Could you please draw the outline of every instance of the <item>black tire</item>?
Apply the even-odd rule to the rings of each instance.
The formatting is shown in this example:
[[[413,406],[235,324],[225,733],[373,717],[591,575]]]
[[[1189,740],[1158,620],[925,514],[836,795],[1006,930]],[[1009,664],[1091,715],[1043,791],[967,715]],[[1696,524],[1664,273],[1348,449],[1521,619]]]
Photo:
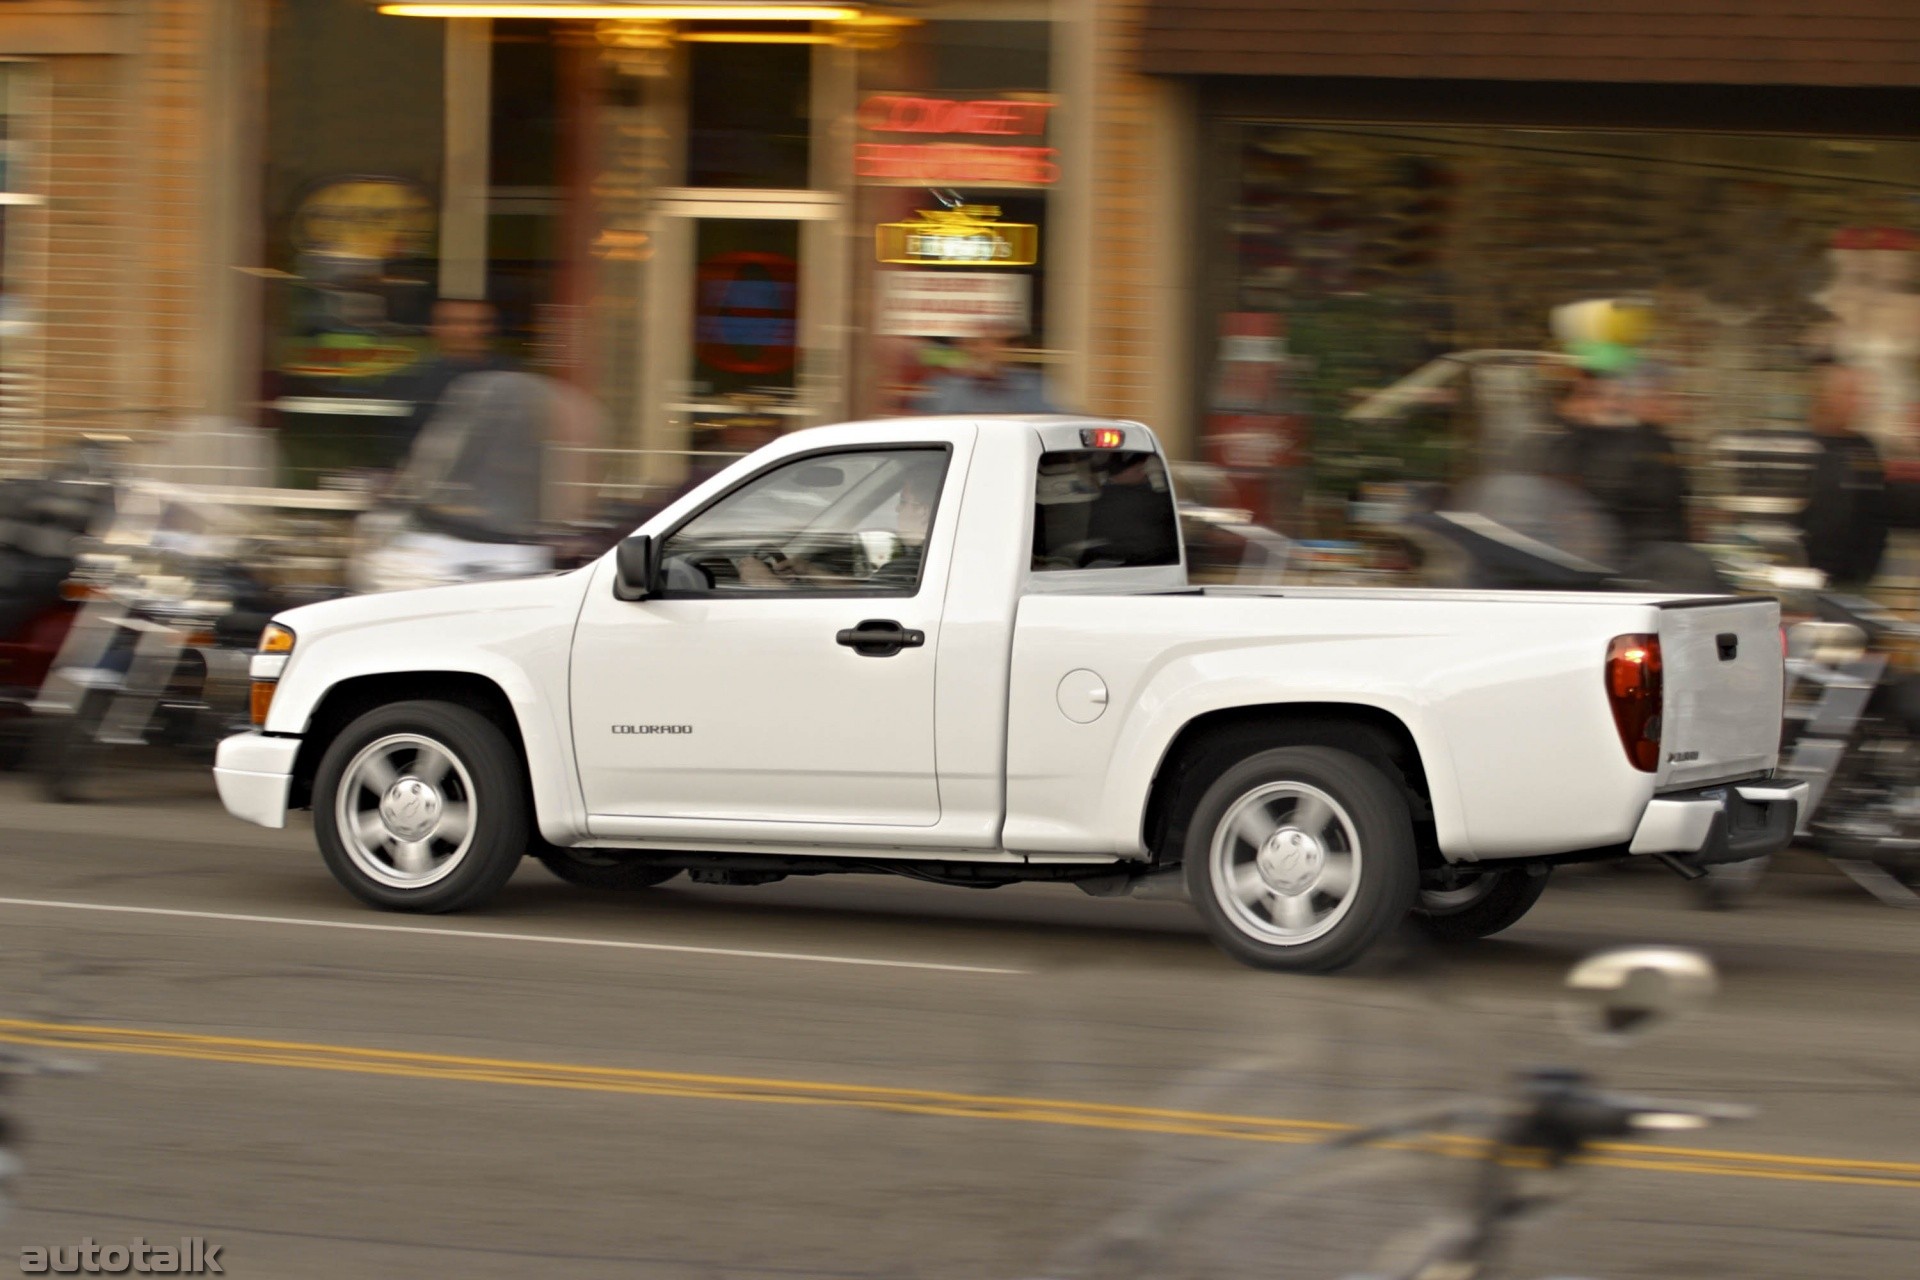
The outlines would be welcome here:
[[[562,881],[584,888],[609,891],[637,891],[654,887],[678,876],[683,868],[658,866],[643,855],[608,853],[597,850],[577,850],[552,846],[543,841],[535,841],[533,854],[545,869]]]
[[[21,769],[30,758],[33,733],[33,724],[28,712],[9,712],[0,716],[0,772],[9,772]]]
[[[1414,919],[1428,935],[1443,941],[1462,942],[1493,936],[1517,923],[1537,902],[1550,879],[1550,868],[1511,867],[1482,871],[1452,890],[1423,890],[1416,900]]]
[[[50,801],[61,804],[85,803],[90,797],[90,782],[97,772],[104,749],[97,737],[116,695],[111,690],[93,689],[84,692],[76,709],[69,714],[52,714],[36,718],[29,766],[38,774],[44,796]]]
[[[499,727],[475,710],[442,701],[407,701],[376,708],[353,721],[332,742],[321,761],[312,791],[316,836],[324,861],[337,880],[360,900],[383,909],[439,913],[476,908],[492,898],[513,874],[529,845],[531,829],[527,783],[517,751]],[[422,776],[438,776],[426,789],[436,798],[395,801],[413,805],[399,834],[426,832],[410,843],[398,840],[368,781],[377,755],[398,778],[384,795]],[[378,819],[372,833],[342,828],[347,809],[361,820]],[[425,869],[411,871],[405,851],[426,848]],[[457,805],[466,816],[456,839],[447,834]],[[439,754],[451,763],[439,769]]]
[[[1411,813],[1402,788],[1373,763],[1348,751],[1298,745],[1261,751],[1226,769],[1201,796],[1189,824],[1183,854],[1188,893],[1217,945],[1249,966],[1278,971],[1327,972],[1353,964],[1405,919],[1417,893],[1418,869]],[[1272,831],[1258,845],[1244,832]]]

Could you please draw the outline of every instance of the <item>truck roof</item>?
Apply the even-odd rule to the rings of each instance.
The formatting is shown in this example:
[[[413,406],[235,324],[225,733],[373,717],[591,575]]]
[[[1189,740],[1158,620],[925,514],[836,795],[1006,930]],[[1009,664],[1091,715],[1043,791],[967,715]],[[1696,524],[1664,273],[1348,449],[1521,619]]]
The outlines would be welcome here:
[[[1151,431],[1137,420],[1064,413],[1031,413],[1027,414],[989,414],[917,415],[857,420],[808,428],[782,438],[789,439],[824,431],[839,431],[855,428],[883,428],[891,430],[907,430],[924,424],[945,423],[950,424],[956,420],[969,421],[983,431],[997,432],[1032,431],[1047,428],[1115,427]]]

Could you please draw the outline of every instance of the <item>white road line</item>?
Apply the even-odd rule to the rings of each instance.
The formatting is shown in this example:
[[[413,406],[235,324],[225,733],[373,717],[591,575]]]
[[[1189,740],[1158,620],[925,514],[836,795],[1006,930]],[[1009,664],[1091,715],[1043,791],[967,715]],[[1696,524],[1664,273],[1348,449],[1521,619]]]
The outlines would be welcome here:
[[[929,971],[997,975],[1021,975],[1029,972],[1022,969],[790,952],[782,952],[493,931],[433,928],[423,926],[274,916],[65,901],[0,897],[0,906],[128,914],[259,924],[409,934],[508,942],[535,943],[688,954],[743,959],[789,961]]]

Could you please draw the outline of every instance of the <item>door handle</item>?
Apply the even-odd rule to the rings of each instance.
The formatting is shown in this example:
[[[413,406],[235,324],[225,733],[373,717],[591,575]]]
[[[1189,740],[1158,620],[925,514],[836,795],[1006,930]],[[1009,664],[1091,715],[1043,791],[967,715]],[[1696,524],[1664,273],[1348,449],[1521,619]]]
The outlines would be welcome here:
[[[840,645],[852,648],[860,655],[878,657],[893,656],[905,648],[916,648],[925,645],[925,632],[918,630],[903,629],[897,621],[882,619],[862,620],[856,627],[839,630],[835,641]]]

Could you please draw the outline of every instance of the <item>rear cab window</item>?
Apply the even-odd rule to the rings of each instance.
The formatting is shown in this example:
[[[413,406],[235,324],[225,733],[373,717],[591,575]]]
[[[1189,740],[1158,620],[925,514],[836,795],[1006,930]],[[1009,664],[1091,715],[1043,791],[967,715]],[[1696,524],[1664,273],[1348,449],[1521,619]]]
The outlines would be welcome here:
[[[1036,479],[1031,570],[1037,574],[1075,570],[1177,566],[1182,562],[1175,499],[1164,462],[1155,451],[1082,449],[1045,451],[1040,458]]]

